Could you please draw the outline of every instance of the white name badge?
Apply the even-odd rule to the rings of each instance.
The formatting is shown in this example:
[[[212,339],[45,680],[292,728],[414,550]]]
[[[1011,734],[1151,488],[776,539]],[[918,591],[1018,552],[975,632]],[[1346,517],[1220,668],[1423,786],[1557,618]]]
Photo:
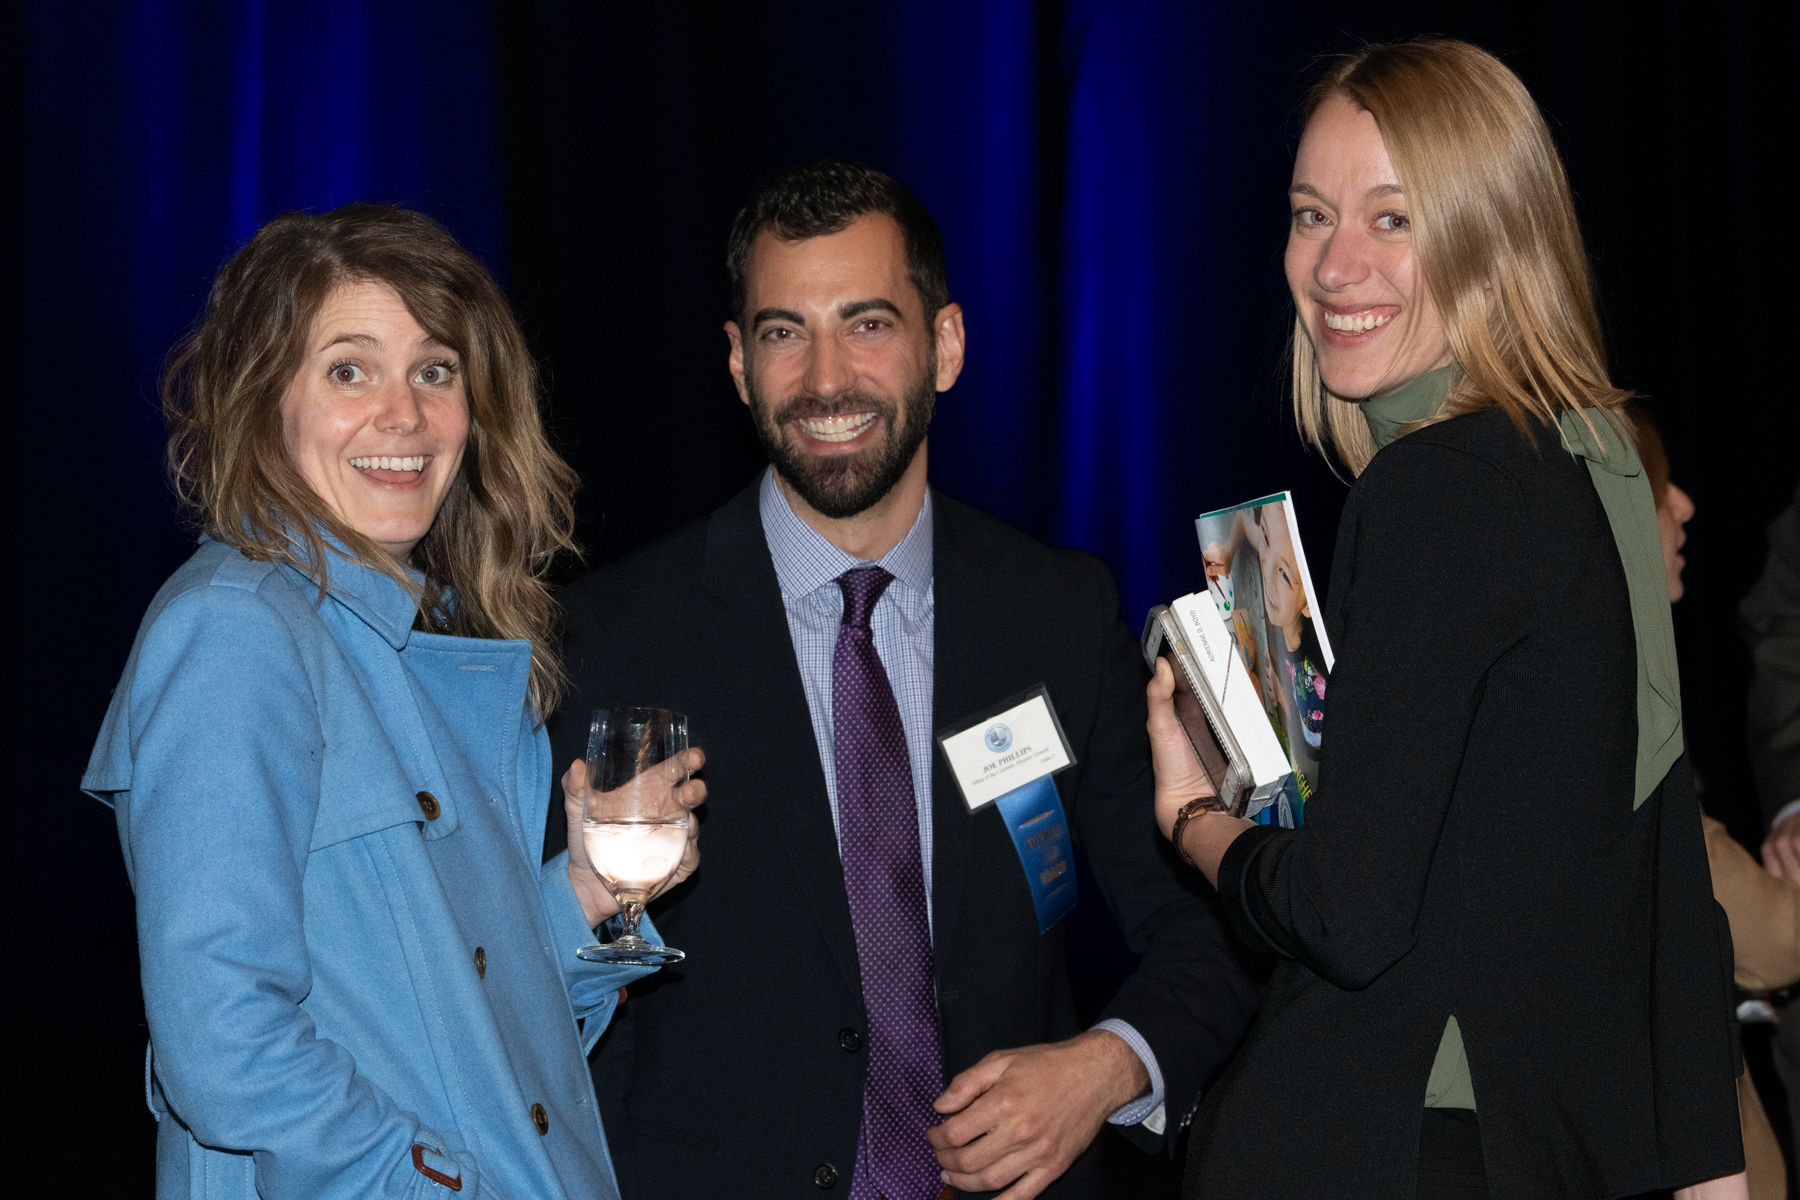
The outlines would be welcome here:
[[[1039,686],[953,728],[940,731],[937,738],[970,811],[977,810],[1003,796],[1073,764],[1074,758],[1044,685]]]

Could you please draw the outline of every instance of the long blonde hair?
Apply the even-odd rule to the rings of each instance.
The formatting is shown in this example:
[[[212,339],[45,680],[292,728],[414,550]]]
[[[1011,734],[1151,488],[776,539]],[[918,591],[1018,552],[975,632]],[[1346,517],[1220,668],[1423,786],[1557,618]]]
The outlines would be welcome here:
[[[1374,117],[1410,208],[1418,280],[1442,315],[1450,351],[1464,373],[1435,420],[1498,406],[1530,441],[1534,425],[1553,425],[1563,410],[1619,410],[1631,396],[1609,382],[1590,272],[1566,177],[1543,117],[1521,81],[1494,56],[1466,42],[1422,37],[1400,44],[1372,46],[1332,61],[1304,98],[1301,111],[1305,121],[1333,96],[1345,96]],[[1357,406],[1331,394],[1322,382],[1312,341],[1297,315],[1291,344],[1292,396],[1301,437],[1359,474],[1377,449]]]
[[[327,588],[327,533],[357,561],[392,577],[417,597],[421,627],[464,637],[531,641],[530,696],[539,717],[553,711],[565,679],[555,649],[559,609],[541,576],[557,552],[572,551],[574,473],[551,448],[543,430],[536,366],[505,298],[487,270],[441,226],[422,214],[389,205],[358,203],[320,215],[294,211],[271,220],[218,272],[199,324],[172,348],[161,381],[168,431],[167,462],[178,495],[208,534],[253,558],[290,564]],[[285,446],[280,404],[302,361],[313,320],[333,288],[362,279],[390,285],[425,332],[462,356],[471,427],[461,466],[429,531],[405,563],[342,522],[304,480]],[[425,576],[422,589],[408,573],[407,564]]]

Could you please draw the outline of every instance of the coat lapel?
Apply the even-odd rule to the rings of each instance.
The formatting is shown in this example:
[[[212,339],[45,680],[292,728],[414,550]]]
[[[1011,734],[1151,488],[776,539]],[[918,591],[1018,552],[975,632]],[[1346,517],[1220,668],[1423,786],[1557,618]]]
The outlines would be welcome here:
[[[965,544],[967,530],[961,506],[947,501],[934,490],[934,653],[933,728],[943,728],[1003,698],[995,693],[983,665],[990,660],[993,635],[992,610],[982,603],[977,558]],[[969,812],[940,748],[934,746],[932,786],[934,943],[947,946],[954,935],[968,859],[974,815]]]
[[[705,628],[719,683],[738,722],[760,786],[753,793],[781,829],[796,880],[849,989],[860,998],[861,980],[841,863],[822,767],[773,565],[763,532],[756,483],[715,513],[709,523],[702,578],[706,596]]]

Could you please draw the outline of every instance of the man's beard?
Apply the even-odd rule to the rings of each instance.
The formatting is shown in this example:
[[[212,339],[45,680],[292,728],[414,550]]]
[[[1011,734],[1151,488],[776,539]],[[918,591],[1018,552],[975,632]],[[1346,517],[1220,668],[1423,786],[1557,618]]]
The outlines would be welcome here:
[[[928,432],[935,405],[936,358],[932,352],[920,377],[909,386],[903,406],[873,392],[851,391],[840,393],[830,401],[806,393],[787,398],[772,413],[757,395],[747,371],[746,381],[754,427],[778,473],[811,508],[829,518],[844,519],[864,512],[888,494],[908,469]],[[815,455],[801,451],[789,423],[800,418],[817,418],[872,411],[888,432],[884,441],[853,454]]]

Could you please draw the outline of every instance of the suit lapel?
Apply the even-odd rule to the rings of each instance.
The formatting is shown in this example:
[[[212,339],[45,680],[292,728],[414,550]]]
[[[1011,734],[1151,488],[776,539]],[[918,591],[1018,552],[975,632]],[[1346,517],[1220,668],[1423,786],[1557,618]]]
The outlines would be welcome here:
[[[779,825],[799,888],[851,992],[861,997],[861,980],[840,857],[822,767],[776,577],[757,507],[760,480],[712,515],[701,576],[706,595],[705,628],[717,678],[740,728],[760,786],[740,802],[766,804],[769,818]]]
[[[965,544],[967,530],[962,507],[946,500],[934,488],[934,653],[933,722],[936,729],[960,720],[1001,698],[987,693],[992,687],[982,666],[991,657],[992,613],[983,603],[975,556]],[[949,945],[958,919],[974,817],[968,810],[940,748],[934,745],[932,782],[934,942]]]

